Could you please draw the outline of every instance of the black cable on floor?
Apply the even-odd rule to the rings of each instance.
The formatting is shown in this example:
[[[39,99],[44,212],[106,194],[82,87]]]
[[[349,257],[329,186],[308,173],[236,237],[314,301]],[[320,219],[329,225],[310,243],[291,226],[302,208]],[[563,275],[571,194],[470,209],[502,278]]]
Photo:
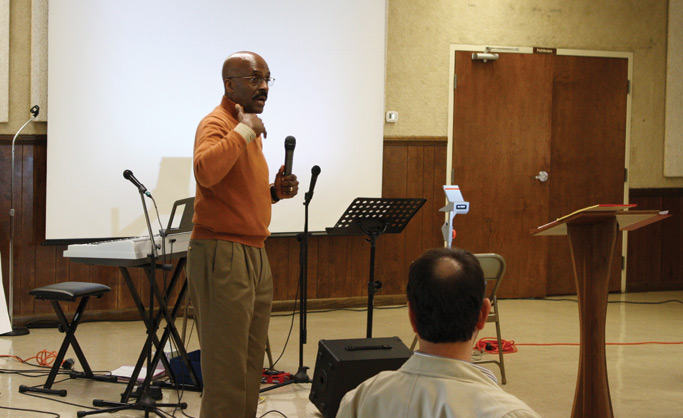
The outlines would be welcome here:
[[[258,418],[262,418],[269,414],[274,413],[280,414],[283,417],[287,418],[287,416],[283,413],[277,410],[271,410],[264,413],[264,414],[258,417]]]
[[[24,392],[23,395],[29,396],[41,399],[59,403],[80,408],[88,409],[93,410],[97,410],[97,408],[90,406],[83,405],[69,402],[60,400],[58,399],[47,397],[35,394],[34,393]],[[60,382],[56,382],[54,383],[58,383]]]
[[[294,318],[296,313],[297,303],[299,298],[300,286],[300,280],[297,283],[297,288],[295,296],[293,309],[291,314],[281,315],[282,316],[291,316],[290,327],[288,331],[287,337],[282,350],[280,354],[271,367],[271,370],[275,370],[275,367],[280,360],[284,354],[288,345],[291,335],[293,328],[294,322]]]
[[[27,412],[49,415],[59,418],[62,417],[57,413],[53,413],[55,412],[37,410],[31,409],[27,409],[11,407],[0,406],[0,410],[1,409],[12,411],[16,411]]]

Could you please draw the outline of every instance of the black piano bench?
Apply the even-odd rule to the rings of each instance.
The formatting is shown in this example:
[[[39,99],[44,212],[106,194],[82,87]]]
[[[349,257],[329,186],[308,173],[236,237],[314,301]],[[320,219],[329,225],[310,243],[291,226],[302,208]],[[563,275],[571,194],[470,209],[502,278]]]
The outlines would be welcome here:
[[[46,381],[42,387],[38,386],[32,387],[20,385],[19,392],[36,392],[66,396],[66,390],[55,390],[51,389],[69,347],[70,345],[76,354],[83,370],[83,373],[72,374],[72,377],[82,377],[94,379],[111,381],[110,377],[104,377],[94,376],[90,367],[75,337],[75,333],[81,319],[89,298],[93,296],[99,298],[111,290],[108,286],[99,283],[81,282],[62,282],[33,289],[28,293],[38,300],[47,300],[51,303],[60,323],[59,330],[65,333],[65,337]],[[59,302],[74,302],[81,299],[70,323],[69,323],[61,307]]]

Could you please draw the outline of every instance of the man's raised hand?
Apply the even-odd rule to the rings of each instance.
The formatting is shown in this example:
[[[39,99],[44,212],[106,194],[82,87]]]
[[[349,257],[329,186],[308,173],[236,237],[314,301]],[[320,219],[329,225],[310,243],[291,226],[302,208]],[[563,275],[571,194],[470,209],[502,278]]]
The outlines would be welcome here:
[[[264,125],[262,120],[255,114],[251,113],[245,113],[243,108],[240,104],[236,104],[235,108],[237,111],[237,117],[238,121],[245,124],[253,129],[257,136],[263,134],[263,138],[267,138],[267,133]]]

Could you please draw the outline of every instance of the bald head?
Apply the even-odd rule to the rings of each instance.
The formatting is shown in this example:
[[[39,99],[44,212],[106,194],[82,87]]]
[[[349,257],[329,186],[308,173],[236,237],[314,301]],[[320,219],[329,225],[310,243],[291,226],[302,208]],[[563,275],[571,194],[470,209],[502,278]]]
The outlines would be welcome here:
[[[225,81],[228,77],[241,76],[245,76],[244,72],[249,70],[252,66],[256,66],[260,61],[265,65],[265,60],[259,55],[253,52],[245,51],[240,51],[229,56],[224,62],[222,70],[222,79]]]
[[[241,105],[246,113],[262,113],[267,99],[269,90],[268,81],[270,78],[270,71],[268,66],[264,59],[259,55],[253,52],[246,51],[242,51],[230,55],[224,62],[222,70],[222,76],[225,96],[232,100],[232,101]]]
[[[460,261],[456,259],[444,255],[434,261],[433,269],[432,271],[434,279],[442,280],[446,280],[452,277],[462,271],[462,265]]]
[[[469,341],[475,331],[484,299],[485,282],[482,270],[476,257],[468,251],[459,249],[437,248],[427,251],[411,264],[406,292],[408,300],[415,315],[417,332],[421,339],[434,343],[459,342]]]

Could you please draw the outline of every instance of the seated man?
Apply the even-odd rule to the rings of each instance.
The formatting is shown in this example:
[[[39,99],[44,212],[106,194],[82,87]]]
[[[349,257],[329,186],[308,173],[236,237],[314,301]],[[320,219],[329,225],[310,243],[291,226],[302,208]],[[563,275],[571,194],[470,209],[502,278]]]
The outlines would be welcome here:
[[[514,396],[503,391],[498,385],[495,376],[488,370],[471,363],[472,350],[479,330],[483,329],[492,304],[485,296],[485,282],[482,270],[476,257],[467,251],[438,248],[427,251],[410,266],[407,294],[410,322],[419,339],[419,348],[398,371],[385,371],[367,380],[344,396],[336,418],[366,418],[507,417],[540,417],[530,407]]]

